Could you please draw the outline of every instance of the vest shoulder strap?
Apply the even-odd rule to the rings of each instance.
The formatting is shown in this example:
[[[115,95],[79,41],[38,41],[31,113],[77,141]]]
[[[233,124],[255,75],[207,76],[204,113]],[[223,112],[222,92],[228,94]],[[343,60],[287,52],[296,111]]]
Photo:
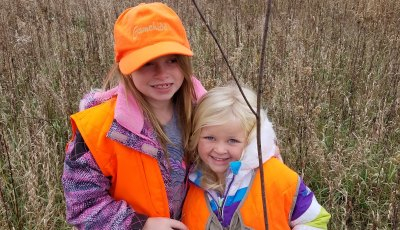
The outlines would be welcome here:
[[[116,99],[115,97],[103,103],[85,110],[76,113],[71,116],[71,121],[73,136],[74,137],[78,129],[86,144],[90,150],[94,157],[101,170],[105,176],[112,176],[112,171],[111,173],[112,168],[110,164],[113,164],[112,160],[112,155],[114,151],[111,151],[114,145],[106,136],[108,131],[111,127],[114,116],[114,110]]]

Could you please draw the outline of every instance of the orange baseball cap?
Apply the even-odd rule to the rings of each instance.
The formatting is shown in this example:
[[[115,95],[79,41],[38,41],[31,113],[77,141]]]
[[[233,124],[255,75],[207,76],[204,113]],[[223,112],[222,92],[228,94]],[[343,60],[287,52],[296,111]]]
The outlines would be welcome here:
[[[193,56],[186,34],[185,29],[178,15],[173,10],[163,3],[141,3],[138,6],[126,9],[118,18],[114,26],[114,42],[115,60],[119,65],[120,70],[125,76],[138,69],[146,63],[156,58],[166,55],[173,54],[177,54],[189,56]]]

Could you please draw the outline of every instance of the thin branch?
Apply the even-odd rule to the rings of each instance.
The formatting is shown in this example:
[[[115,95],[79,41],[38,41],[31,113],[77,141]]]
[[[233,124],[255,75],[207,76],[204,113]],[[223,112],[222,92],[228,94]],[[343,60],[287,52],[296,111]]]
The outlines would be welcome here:
[[[261,103],[261,95],[263,84],[262,80],[264,68],[266,43],[267,39],[269,20],[271,9],[271,4],[272,0],[267,0],[267,11],[266,11],[264,28],[262,42],[261,56],[259,73],[258,78],[257,103],[257,112],[254,111],[243,92],[241,87],[227,59],[225,54],[220,45],[216,37],[199,8],[195,0],[192,0],[201,18],[207,27],[208,30],[212,36],[218,47],[240,91],[248,106],[256,117],[257,127],[257,143],[259,164],[261,185],[262,193],[262,197],[264,216],[265,229],[268,230],[268,219],[266,201],[266,193],[265,189],[263,165],[261,149],[261,135],[260,131],[261,125],[260,117]]]
[[[263,206],[264,216],[265,229],[268,230],[268,217],[266,203],[266,194],[264,182],[264,175],[262,155],[261,148],[261,132],[260,134],[261,126],[260,116],[261,104],[261,95],[263,86],[263,82],[264,64],[266,53],[266,44],[269,25],[269,21],[271,9],[271,4],[272,0],[267,0],[267,8],[265,18],[264,28],[262,41],[262,45],[260,65],[259,73],[258,78],[257,103],[257,144],[259,164],[262,195]]]
[[[244,94],[239,82],[230,65],[225,53],[224,52],[219,42],[211,28],[207,22],[204,16],[200,10],[195,0],[192,0],[192,1],[202,20],[205,24],[208,30],[212,36],[222,55],[224,60],[226,63],[230,72],[236,83],[240,91],[248,106],[256,117],[258,117],[257,113],[254,110],[251,106]]]

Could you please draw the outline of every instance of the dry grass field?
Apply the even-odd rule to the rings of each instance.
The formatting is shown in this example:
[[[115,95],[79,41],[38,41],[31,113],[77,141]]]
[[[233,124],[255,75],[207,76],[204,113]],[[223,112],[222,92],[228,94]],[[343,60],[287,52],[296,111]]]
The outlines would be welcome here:
[[[332,215],[329,229],[400,229],[400,0],[281,0],[273,1],[268,38],[263,93],[263,103],[276,128],[284,161],[301,175],[315,192],[318,199]],[[113,62],[112,28],[117,15],[126,7],[136,5],[139,1],[75,0],[2,0],[0,6],[0,210],[0,229],[72,229],[65,223],[65,207],[61,182],[65,145],[70,135],[69,115],[77,111],[80,97],[94,87],[101,87],[103,78]],[[261,40],[264,20],[265,0],[197,0],[221,43],[236,74],[242,82],[255,87],[260,59]],[[191,2],[187,0],[170,0],[165,2],[175,9],[184,22],[195,54],[193,61],[195,73],[207,88],[233,80],[215,44]]]

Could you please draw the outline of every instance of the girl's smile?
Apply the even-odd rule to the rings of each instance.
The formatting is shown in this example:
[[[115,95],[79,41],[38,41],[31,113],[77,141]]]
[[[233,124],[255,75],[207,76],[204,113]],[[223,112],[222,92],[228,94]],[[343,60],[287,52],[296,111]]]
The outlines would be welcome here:
[[[229,162],[240,160],[243,150],[246,144],[246,134],[239,120],[234,120],[226,123],[222,125],[208,126],[201,129],[199,142],[198,143],[198,152],[201,159],[216,173],[218,177],[223,178],[225,177],[225,173],[229,166]]]
[[[179,65],[177,59],[176,55],[167,55],[155,59],[147,63],[137,70],[132,73],[131,76],[133,82],[136,88],[144,95],[145,99],[149,102],[151,106],[155,107],[159,107],[161,105],[170,104],[173,96],[179,89],[183,83],[184,77]]]

